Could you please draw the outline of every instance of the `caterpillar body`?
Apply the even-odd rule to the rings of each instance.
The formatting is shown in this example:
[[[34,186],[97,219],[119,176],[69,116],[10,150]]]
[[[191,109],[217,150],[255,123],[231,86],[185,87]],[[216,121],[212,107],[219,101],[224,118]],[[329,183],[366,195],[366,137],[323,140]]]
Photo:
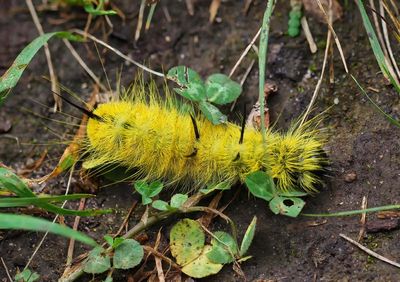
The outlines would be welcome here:
[[[176,106],[175,98],[169,95],[163,101],[153,88],[147,97],[143,86],[131,89],[130,94],[118,101],[102,104],[90,113],[87,128],[87,138],[84,147],[90,157],[83,165],[88,168],[100,165],[116,164],[137,170],[137,176],[150,180],[159,179],[185,187],[191,191],[210,185],[215,185],[222,182],[233,184],[238,181],[243,182],[248,174],[261,170],[272,176],[278,189],[282,191],[300,190],[310,193],[316,192],[321,181],[319,175],[323,170],[326,158],[323,152],[324,139],[314,127],[308,125],[294,126],[284,134],[268,130],[264,142],[260,132],[252,128],[245,128],[243,133],[240,126],[229,122],[215,126],[200,114],[195,117]]]

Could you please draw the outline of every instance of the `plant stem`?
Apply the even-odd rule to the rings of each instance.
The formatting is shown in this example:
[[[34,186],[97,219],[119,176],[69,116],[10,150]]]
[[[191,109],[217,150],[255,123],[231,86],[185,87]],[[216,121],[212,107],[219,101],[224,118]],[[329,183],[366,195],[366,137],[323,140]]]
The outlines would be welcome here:
[[[270,19],[274,8],[275,0],[268,0],[267,7],[264,14],[262,26],[261,31],[259,47],[259,97],[260,107],[261,125],[261,129],[263,141],[265,143],[266,130],[264,117],[265,113],[265,98],[264,93],[265,77],[265,73],[267,60],[268,38],[270,23]]]

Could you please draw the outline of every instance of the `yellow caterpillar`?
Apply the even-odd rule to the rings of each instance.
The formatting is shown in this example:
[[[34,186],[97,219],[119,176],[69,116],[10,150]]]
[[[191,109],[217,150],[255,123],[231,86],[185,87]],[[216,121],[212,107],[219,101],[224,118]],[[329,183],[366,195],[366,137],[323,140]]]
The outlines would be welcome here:
[[[87,139],[83,147],[90,157],[84,164],[87,169],[100,165],[114,164],[137,169],[137,176],[150,180],[159,179],[185,187],[191,191],[223,182],[230,184],[244,180],[247,174],[261,170],[269,174],[274,178],[277,188],[281,191],[301,190],[309,193],[316,192],[321,181],[319,175],[327,161],[323,150],[324,140],[311,125],[294,126],[283,134],[269,130],[266,134],[266,142],[264,143],[260,132],[252,128],[246,128],[242,131],[239,126],[229,122],[221,125],[214,125],[200,114],[195,117],[177,107],[175,98],[169,95],[163,100],[158,96],[157,91],[150,87],[147,95],[143,85],[136,85],[119,101],[102,104],[91,112],[85,111],[89,116],[87,127]]]

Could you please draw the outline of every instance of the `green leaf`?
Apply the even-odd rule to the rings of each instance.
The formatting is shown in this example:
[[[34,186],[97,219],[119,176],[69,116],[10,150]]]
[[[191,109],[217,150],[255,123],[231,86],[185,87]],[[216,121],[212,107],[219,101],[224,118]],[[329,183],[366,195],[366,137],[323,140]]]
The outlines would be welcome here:
[[[220,183],[212,185],[208,185],[207,188],[198,190],[202,193],[205,194],[206,194],[210,193],[216,190],[227,190],[231,188],[231,183],[229,182],[220,182]]]
[[[205,101],[200,101],[199,106],[199,107],[201,111],[209,121],[210,121],[215,125],[228,122],[227,121],[227,117],[219,111],[219,109],[213,105]]]
[[[149,192],[148,196],[152,198],[153,197],[154,197],[160,193],[163,187],[163,183],[162,183],[159,181],[154,181],[156,182],[152,182],[149,186]]]
[[[162,211],[166,211],[172,208],[170,206],[167,202],[160,200],[156,200],[152,202],[152,207],[158,210]]]
[[[0,198],[0,207],[17,207],[24,206],[35,205],[48,202],[58,202],[68,200],[74,200],[84,198],[89,198],[94,196],[90,194],[70,194],[72,195],[54,196],[49,196],[31,197],[13,198],[15,197]]]
[[[16,85],[24,71],[34,56],[47,41],[54,36],[71,40],[77,40],[81,41],[82,37],[76,36],[69,32],[54,32],[50,33],[47,33],[40,36],[35,39],[23,49],[19,55],[18,55],[9,69],[4,73],[0,79],[0,106],[3,104],[11,89]]]
[[[109,255],[108,254],[104,254],[104,249],[100,247],[97,247],[90,251],[88,258],[85,263],[84,268],[84,272],[92,274],[97,274],[102,273],[106,271],[111,268],[111,264]]]
[[[149,204],[153,201],[150,198],[154,197],[160,193],[163,187],[162,183],[158,181],[152,182],[149,186],[145,181],[139,180],[141,181],[137,181],[134,183],[134,187],[137,192],[142,195],[142,204],[145,205]]]
[[[189,219],[183,219],[173,226],[170,233],[170,247],[172,256],[174,256],[178,264],[182,266],[189,263],[198,257],[202,252],[204,247],[205,241],[205,235],[200,225],[197,221]]]
[[[28,269],[24,269],[23,271],[15,275],[15,281],[32,282],[36,281],[40,278],[39,274]]]
[[[254,237],[257,219],[257,218],[258,217],[254,216],[246,231],[241,244],[240,251],[240,257],[243,257],[247,252],[251,244]]]
[[[232,80],[227,76],[223,74],[217,73],[208,77],[206,83],[206,90],[207,100],[215,104],[221,105],[226,104],[232,102],[239,97],[242,91],[240,84]]]
[[[305,204],[305,203],[301,198],[276,196],[269,202],[269,206],[272,212],[276,214],[287,215],[285,216],[293,217],[297,217],[300,213]]]
[[[114,240],[112,236],[108,235],[104,235],[103,238],[107,243],[108,245],[112,247],[113,245]]]
[[[218,273],[222,268],[224,264],[216,264],[210,261],[207,256],[208,252],[210,252],[212,246],[206,245],[202,251],[200,256],[199,256],[194,260],[186,265],[182,268],[182,272],[191,277],[196,278],[201,278]]]
[[[223,264],[230,263],[234,261],[235,257],[238,253],[238,247],[236,242],[231,235],[222,231],[218,231],[213,234],[217,238],[212,238],[211,242],[212,248],[207,254],[207,257],[211,262]]]
[[[188,195],[184,194],[176,194],[172,196],[170,204],[171,202],[171,207],[175,208],[179,208],[187,201],[188,197]]]
[[[181,88],[174,88],[175,91],[180,95],[192,101],[198,102],[206,99],[206,88],[199,74],[192,69],[185,66],[178,66],[170,69],[167,74],[167,78],[176,82]]]
[[[113,249],[115,249],[126,240],[125,238],[121,237],[117,237],[113,239],[115,240],[114,241],[112,245]]]
[[[113,282],[113,280],[112,276],[107,276],[105,280],[103,281],[106,282]]]
[[[112,10],[104,10],[104,0],[100,0],[96,8],[95,9],[93,3],[89,2],[86,1],[83,6],[83,7],[85,11],[93,16],[112,15],[116,15],[117,13],[116,11]]]
[[[273,180],[273,178],[266,173],[262,171],[257,171],[248,175],[245,179],[245,181],[246,185],[251,193],[256,197],[269,201],[274,197],[275,193],[275,186]]]
[[[134,239],[125,239],[115,250],[113,258],[113,266],[118,269],[127,269],[132,268],[138,265],[141,261],[144,255],[143,247]]]
[[[53,223],[46,220],[25,215],[20,215],[0,213],[0,229],[26,230],[35,231],[48,232],[59,235],[76,240],[91,246],[97,246],[97,243],[93,239],[82,233],[74,230],[68,227]]]

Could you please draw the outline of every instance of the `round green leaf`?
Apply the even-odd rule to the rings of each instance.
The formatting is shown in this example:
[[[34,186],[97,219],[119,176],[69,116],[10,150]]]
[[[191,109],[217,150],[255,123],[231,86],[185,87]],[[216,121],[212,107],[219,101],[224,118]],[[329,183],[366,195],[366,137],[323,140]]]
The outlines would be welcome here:
[[[170,247],[172,255],[174,256],[178,264],[182,266],[189,263],[198,257],[202,252],[204,246],[205,240],[205,235],[200,225],[197,221],[189,219],[183,219],[173,226],[170,233]]]
[[[158,210],[162,211],[166,211],[170,209],[170,207],[168,203],[164,201],[160,200],[156,200],[152,202],[152,207]]]
[[[93,274],[97,274],[102,273],[106,271],[111,267],[110,258],[107,254],[103,254],[104,250],[104,249],[100,247],[96,247],[90,252],[87,260],[84,267],[84,272]]]
[[[215,125],[228,122],[227,121],[227,117],[219,111],[219,109],[213,105],[205,101],[200,101],[199,106],[199,107],[201,111],[209,121],[210,121]]]
[[[248,175],[245,179],[245,181],[246,185],[251,193],[256,197],[269,201],[274,197],[275,193],[275,185],[273,181],[273,178],[266,173],[262,171],[257,171]]]
[[[125,239],[115,250],[113,258],[113,266],[118,269],[127,269],[132,268],[138,265],[141,261],[144,255],[144,252],[142,247],[136,240],[132,239]]]
[[[175,208],[179,208],[187,201],[188,197],[188,195],[184,194],[176,194],[172,196],[171,201],[170,203],[171,207]]]
[[[239,83],[232,80],[227,76],[223,74],[217,73],[209,76],[206,82],[206,90],[207,100],[212,103],[220,105],[229,103],[234,101],[242,92],[242,88]]]
[[[196,278],[201,278],[218,273],[222,268],[224,264],[217,264],[210,261],[207,256],[208,252],[210,252],[211,248],[212,247],[208,245],[206,246],[205,246],[200,256],[199,256],[194,260],[182,268],[182,272],[191,277]]]
[[[274,214],[278,214],[285,215],[291,217],[297,217],[300,213],[305,204],[305,203],[302,199],[293,197],[286,197],[276,196],[269,202],[269,206],[272,212],[276,213]]]
[[[212,249],[206,254],[209,260],[214,263],[219,263],[223,264],[230,263],[234,261],[235,257],[238,253],[238,247],[236,242],[231,235],[223,231],[219,231],[214,233],[215,238],[211,239]]]

